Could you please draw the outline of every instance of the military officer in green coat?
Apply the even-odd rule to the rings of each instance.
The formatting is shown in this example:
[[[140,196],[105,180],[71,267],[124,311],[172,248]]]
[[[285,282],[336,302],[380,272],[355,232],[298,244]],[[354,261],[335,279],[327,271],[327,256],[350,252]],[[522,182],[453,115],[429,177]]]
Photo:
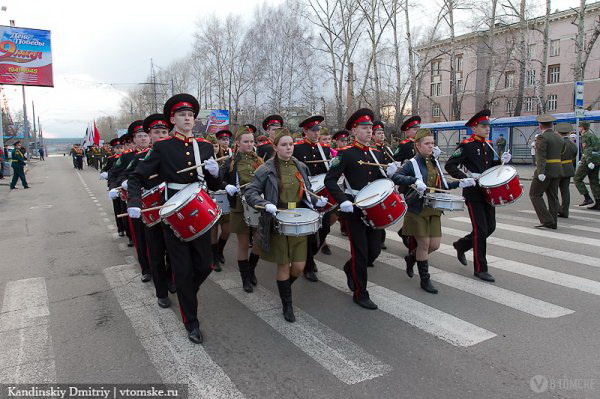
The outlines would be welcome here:
[[[551,115],[541,115],[536,118],[539,125],[540,134],[536,138],[535,144],[536,150],[536,168],[530,188],[529,194],[532,204],[541,224],[534,227],[539,228],[557,229],[557,216],[559,211],[558,190],[560,179],[563,175],[561,160],[561,154],[565,145],[563,139],[553,129],[553,123],[556,119]],[[546,194],[548,201],[547,207],[542,196]]]
[[[599,182],[600,160],[600,139],[594,133],[590,131],[590,124],[587,122],[582,122],[579,126],[581,137],[581,142],[583,155],[575,173],[574,179],[575,185],[580,194],[584,196],[584,200],[579,206],[595,204],[587,209],[600,210],[600,186]],[[588,175],[591,190],[594,199],[591,198],[583,180]]]
[[[26,165],[26,160],[23,154],[23,148],[20,141],[14,142],[14,149],[12,150],[11,161],[11,165],[13,169],[13,177],[10,185],[10,189],[16,189],[16,184],[19,178],[20,178],[24,188],[28,190],[29,186],[27,182],[24,169]]]
[[[563,176],[559,181],[559,187],[561,199],[559,208],[558,217],[568,218],[570,202],[570,182],[575,173],[575,165],[577,154],[577,145],[571,141],[569,136],[573,130],[571,123],[561,122],[556,125],[556,131],[562,136],[564,143],[564,147],[561,156],[561,163],[563,171]]]

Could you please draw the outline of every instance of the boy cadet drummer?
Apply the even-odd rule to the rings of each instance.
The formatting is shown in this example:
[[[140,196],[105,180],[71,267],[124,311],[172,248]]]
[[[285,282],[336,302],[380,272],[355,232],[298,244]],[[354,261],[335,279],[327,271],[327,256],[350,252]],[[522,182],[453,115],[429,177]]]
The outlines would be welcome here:
[[[346,124],[346,129],[351,131],[356,139],[352,145],[339,149],[337,157],[332,160],[331,166],[325,178],[325,185],[329,192],[340,206],[340,215],[342,222],[346,224],[346,231],[350,240],[352,256],[344,266],[349,289],[354,293],[353,299],[359,306],[369,309],[377,309],[377,305],[370,300],[367,288],[367,266],[375,261],[381,252],[381,231],[368,226],[362,220],[362,211],[353,204],[356,194],[369,183],[375,180],[387,177],[378,167],[359,165],[358,161],[382,163],[383,155],[377,150],[369,147],[372,137],[372,128],[374,117],[373,111],[363,108],[355,112],[348,120]],[[343,174],[346,181],[346,189],[344,192],[338,185],[338,181]]]
[[[156,142],[147,156],[138,166],[129,179],[128,186],[129,191],[128,212],[130,217],[138,219],[141,215],[141,195],[144,182],[153,174],[158,174],[160,179],[167,183],[167,196],[171,197],[188,184],[200,181],[207,184],[209,190],[218,190],[220,186],[218,163],[213,159],[214,153],[212,145],[204,140],[193,138],[192,128],[199,111],[198,101],[190,94],[179,94],[169,98],[164,107],[164,114],[175,127],[174,136]],[[195,344],[203,343],[203,337],[200,331],[197,313],[198,300],[197,295],[199,288],[211,272],[212,259],[210,248],[210,231],[193,240],[186,242],[180,240],[169,226],[163,224],[163,232],[168,252],[171,260],[183,322],[188,333],[188,338]],[[205,165],[200,169],[184,173],[177,172],[192,165],[197,165],[196,158]]]
[[[463,188],[463,193],[473,228],[473,231],[464,237],[453,243],[459,262],[466,266],[467,261],[464,253],[473,248],[474,254],[474,275],[484,281],[495,282],[494,277],[489,273],[486,255],[486,239],[494,232],[496,224],[494,207],[486,202],[483,193],[483,189],[478,186]],[[476,114],[465,124],[472,129],[472,136],[460,143],[447,162],[445,168],[453,178],[462,179],[469,177],[477,178],[488,169],[500,163],[494,160],[494,151],[488,138],[490,130],[490,110],[485,109]],[[501,155],[501,161],[505,163],[509,162],[511,158],[510,153],[506,152]],[[459,167],[462,166],[466,169],[469,174],[465,174]]]
[[[266,117],[262,124],[263,130],[268,134],[268,140],[258,145],[256,152],[262,159],[266,161],[272,157],[274,152],[273,146],[273,142],[277,129],[283,127],[283,118],[279,115],[274,114]]]

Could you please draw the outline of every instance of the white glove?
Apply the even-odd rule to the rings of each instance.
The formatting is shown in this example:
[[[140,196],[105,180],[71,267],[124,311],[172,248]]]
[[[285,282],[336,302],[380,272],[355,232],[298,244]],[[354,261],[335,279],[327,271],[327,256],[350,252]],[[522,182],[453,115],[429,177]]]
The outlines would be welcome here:
[[[475,179],[479,178],[481,175],[481,173],[468,172],[467,175],[471,175],[469,176]]]
[[[119,191],[115,188],[114,188],[109,191],[109,198],[112,200],[117,199],[119,195]]]
[[[471,178],[465,178],[460,180],[459,185],[460,188],[471,187],[475,186],[476,184],[475,179]]]
[[[212,158],[211,158],[204,162],[204,166],[207,171],[214,177],[218,177],[219,175],[219,166],[217,162]]]
[[[507,163],[511,161],[512,156],[509,152],[505,152],[501,155],[501,159],[502,163]]]
[[[226,185],[225,189],[228,195],[233,196],[239,191],[239,190],[236,186],[229,184],[227,185]]]
[[[388,178],[390,178],[398,171],[399,167],[398,162],[394,162],[389,164],[388,165],[387,170],[387,174]]]
[[[127,210],[127,212],[130,218],[132,218],[136,219],[141,217],[141,209],[137,207],[128,207]]]
[[[277,212],[277,207],[274,205],[270,203],[265,205],[265,211],[273,215],[275,215]]]
[[[436,145],[433,149],[433,157],[436,159],[438,159],[442,152],[440,148],[437,146]]]
[[[417,179],[416,183],[415,181],[416,191],[421,195],[423,195],[427,188],[427,186],[422,180],[418,179]]]
[[[545,174],[539,174],[538,176],[538,180],[542,182],[545,181],[546,177]]]
[[[316,204],[316,207],[320,208],[325,206],[326,204],[327,206],[327,198],[322,196],[323,197],[320,197]]]
[[[347,200],[340,204],[340,210],[343,212],[352,213],[354,210],[354,206],[351,201]]]
[[[589,169],[593,169],[595,168],[595,164],[591,162],[589,163],[587,164],[589,165],[587,165]]]
[[[121,184],[121,188],[125,190],[129,189],[128,188],[127,180],[124,180]]]
[[[108,176],[108,172],[101,172],[100,175],[100,180],[107,180]]]

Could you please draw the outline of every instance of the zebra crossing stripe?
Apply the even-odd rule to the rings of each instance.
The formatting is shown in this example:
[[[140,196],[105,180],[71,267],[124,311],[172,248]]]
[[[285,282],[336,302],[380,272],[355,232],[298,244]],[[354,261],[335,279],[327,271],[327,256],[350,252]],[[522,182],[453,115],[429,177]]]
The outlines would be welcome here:
[[[240,399],[245,397],[236,387],[220,366],[215,363],[201,345],[195,345],[189,342],[181,322],[171,309],[162,309],[157,306],[152,286],[140,283],[138,269],[131,265],[120,265],[105,269],[104,274],[115,294],[120,305],[130,320],[135,332],[164,383],[171,384],[189,384],[189,398],[229,398]]]
[[[254,288],[253,294],[248,294],[243,291],[241,282],[238,273],[222,272],[217,275],[212,273],[210,278],[266,323],[310,357],[344,383],[351,385],[376,378],[386,374],[391,371],[392,367],[382,362],[345,337],[339,334],[317,320],[294,305],[294,312],[296,316],[296,322],[292,324],[285,321],[282,315],[282,306],[279,298],[259,285]]]
[[[577,216],[569,215],[568,220],[575,220],[586,221],[590,221],[591,218],[589,217]],[[536,214],[534,210],[519,210],[519,212],[529,214]],[[559,222],[562,227],[562,224],[563,226],[562,221],[566,219],[559,219]],[[592,212],[594,211],[590,211],[588,212]]]
[[[40,277],[13,281],[6,283],[4,299],[0,313],[0,373],[0,382],[21,383],[56,383],[56,371],[53,347],[49,327],[49,305],[45,279]]]
[[[567,223],[563,223],[563,220],[561,219],[558,224],[560,228],[567,228],[596,233],[600,233],[600,228],[593,227],[589,226],[579,225],[574,225]],[[538,221],[537,219],[510,215],[501,214],[497,214],[498,218],[515,221],[520,221],[530,223],[537,223]]]

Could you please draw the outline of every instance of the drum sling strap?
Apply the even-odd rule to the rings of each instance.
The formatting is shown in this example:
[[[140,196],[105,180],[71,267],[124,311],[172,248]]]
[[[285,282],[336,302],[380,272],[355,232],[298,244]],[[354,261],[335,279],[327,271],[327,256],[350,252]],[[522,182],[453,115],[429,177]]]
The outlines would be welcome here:
[[[325,156],[324,152],[320,143],[317,143],[317,147],[319,151],[321,157],[324,162],[326,169],[328,170],[330,169],[330,165],[329,161]]]
[[[197,165],[201,165],[202,162],[198,145],[197,141],[193,138],[192,145],[194,154],[195,164]],[[205,178],[202,166],[199,166],[196,170],[197,171],[198,179],[202,186],[206,185],[205,184]]]
[[[375,156],[375,155],[370,147],[369,150],[369,152],[373,159],[376,164],[381,165],[380,163]],[[381,166],[379,166],[379,169],[382,174],[384,178],[387,178],[387,175]]]

